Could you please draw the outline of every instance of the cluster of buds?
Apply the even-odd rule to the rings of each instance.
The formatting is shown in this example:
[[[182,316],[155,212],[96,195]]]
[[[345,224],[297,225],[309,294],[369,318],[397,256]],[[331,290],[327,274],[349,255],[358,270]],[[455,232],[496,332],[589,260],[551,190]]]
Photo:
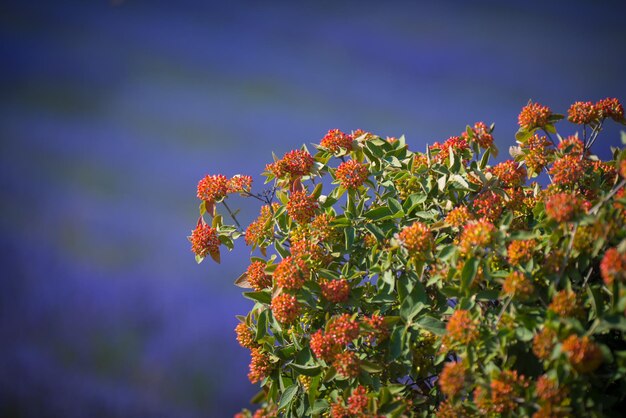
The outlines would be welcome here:
[[[511,297],[521,300],[526,300],[531,297],[534,291],[534,287],[532,281],[524,274],[518,271],[512,271],[506,278],[503,284],[503,292]]]
[[[209,254],[213,256],[219,256],[219,251],[220,241],[218,237],[216,229],[215,229],[207,224],[201,219],[198,223],[197,227],[192,231],[192,235],[188,238],[191,243],[191,250],[197,256],[202,258]]]
[[[438,383],[443,393],[449,398],[453,398],[460,394],[465,385],[466,377],[465,366],[460,362],[449,362],[444,365],[444,367],[439,376]]]
[[[320,142],[320,146],[326,149],[334,154],[338,154],[343,150],[348,152],[352,150],[352,145],[353,139],[352,135],[347,134],[338,129],[330,129]]]
[[[236,175],[229,179],[220,174],[218,175],[207,175],[198,182],[197,189],[197,197],[201,200],[209,204],[213,204],[220,201],[229,194],[234,193],[238,193],[242,194],[249,193],[251,189],[252,177],[245,175]]]
[[[473,127],[468,127],[468,130],[467,130],[461,134],[462,138],[468,141],[473,141],[477,143],[481,148],[486,149],[491,148],[493,144],[494,140],[492,133],[492,129],[483,122],[476,122]]]
[[[357,189],[364,183],[368,176],[368,168],[366,164],[360,163],[354,160],[348,160],[339,165],[335,173],[335,175],[341,186],[346,189]]]
[[[552,112],[549,107],[531,102],[523,108],[518,117],[518,121],[520,128],[526,131],[531,131],[537,128],[544,128],[548,125],[550,116],[552,116]]]
[[[433,156],[433,160],[437,163],[445,163],[448,161],[450,154],[450,149],[456,154],[462,154],[457,156],[462,159],[462,155],[464,151],[469,150],[469,145],[466,139],[458,136],[454,136],[449,138],[443,143],[436,142],[432,145],[429,148],[431,152],[435,151],[437,154]]]
[[[607,286],[612,286],[614,281],[626,281],[626,254],[621,254],[617,248],[610,248],[605,253],[600,265],[600,271],[604,281]]]
[[[566,355],[572,367],[580,373],[590,373],[597,369],[603,361],[603,356],[599,347],[587,336],[580,337],[574,334],[573,334],[563,341],[562,350]]]
[[[465,226],[461,235],[459,246],[462,254],[464,255],[469,254],[478,249],[483,251],[492,245],[497,231],[494,225],[488,220],[484,218],[477,220],[468,222]]]
[[[479,335],[478,325],[476,321],[472,318],[471,313],[467,310],[459,309],[454,312],[448,321],[446,328],[446,334],[444,337],[444,346],[451,346],[455,344],[461,344],[466,345],[476,341]]]
[[[417,221],[412,224],[403,228],[398,235],[398,239],[402,245],[406,249],[410,256],[418,258],[426,258],[431,250],[433,245],[433,238],[429,227],[421,222]]]

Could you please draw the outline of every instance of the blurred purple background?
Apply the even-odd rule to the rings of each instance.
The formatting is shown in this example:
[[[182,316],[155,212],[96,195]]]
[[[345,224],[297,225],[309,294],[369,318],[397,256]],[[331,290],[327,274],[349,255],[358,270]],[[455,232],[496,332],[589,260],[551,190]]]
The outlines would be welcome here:
[[[496,123],[496,137],[504,153],[513,142],[518,111],[531,98],[564,113],[573,100],[597,100],[611,95],[626,101],[625,8],[620,1],[545,2],[541,1],[353,2],[235,2],[130,0],[113,4],[102,1],[11,1],[0,4],[0,187],[0,248],[3,266],[0,293],[0,415],[8,417],[223,417],[240,410],[257,390],[246,381],[248,354],[234,339],[235,315],[245,313],[251,306],[231,283],[247,266],[248,249],[241,243],[233,253],[223,253],[221,266],[208,261],[197,267],[186,239],[197,219],[196,182],[206,174],[252,174],[261,188],[260,173],[271,156],[320,139],[329,128],[364,129],[386,136],[406,135],[413,150],[462,132],[466,124],[480,120]],[[608,143],[619,144],[619,128],[611,124],[597,146],[607,158]],[[255,202],[240,201],[243,221],[250,221],[259,210]]]

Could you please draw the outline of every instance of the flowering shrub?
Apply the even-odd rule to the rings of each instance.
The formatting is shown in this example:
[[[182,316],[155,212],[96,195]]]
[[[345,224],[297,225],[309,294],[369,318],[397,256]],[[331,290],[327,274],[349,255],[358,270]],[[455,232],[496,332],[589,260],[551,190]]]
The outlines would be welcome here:
[[[542,104],[530,103],[519,113],[519,130],[509,160],[491,166],[489,160],[497,154],[491,128],[479,121],[463,133],[427,147],[424,153],[410,150],[403,137],[385,139],[360,130],[349,134],[331,129],[312,155],[305,146],[274,160],[264,174],[272,188],[253,194],[250,176],[207,176],[199,182],[200,218],[190,238],[198,262],[208,255],[219,262],[221,247],[232,249],[235,240],[242,235],[254,254],[236,283],[254,304],[235,329],[238,342],[251,351],[249,380],[262,388],[252,402],[260,404],[257,412],[241,411],[236,417],[321,416],[341,417],[418,416],[459,417],[478,416],[553,417],[618,415],[626,393],[626,150],[614,149],[612,161],[600,161],[590,150],[609,119],[625,124],[623,106],[615,99],[574,103],[568,110],[567,121],[579,125],[580,134],[562,139],[555,126],[563,117]],[[244,230],[226,202],[232,192],[261,201],[260,215]],[[234,225],[225,224],[224,214],[231,216]]]

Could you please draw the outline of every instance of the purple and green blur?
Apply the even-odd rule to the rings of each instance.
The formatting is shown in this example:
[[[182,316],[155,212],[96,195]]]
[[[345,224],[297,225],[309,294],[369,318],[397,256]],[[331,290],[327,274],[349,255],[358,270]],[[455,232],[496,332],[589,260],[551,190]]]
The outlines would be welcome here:
[[[247,405],[258,389],[246,380],[249,353],[234,341],[235,315],[247,312],[251,304],[232,283],[248,266],[249,250],[241,239],[232,254],[223,249],[221,266],[208,259],[198,267],[186,238],[194,227],[200,202],[194,197],[197,181],[207,174],[253,174],[255,191],[263,190],[262,172],[273,151],[279,155],[304,143],[318,142],[331,127],[349,131],[359,128],[385,136],[405,136],[414,151],[457,134],[476,121],[496,122],[495,136],[504,160],[517,128],[517,114],[530,98],[564,114],[573,101],[616,97],[626,102],[626,6],[619,1],[464,1],[418,2],[414,1],[216,2],[199,0],[55,1],[11,1],[0,4],[0,187],[0,248],[3,266],[0,293],[0,415],[8,417],[228,417]],[[619,145],[619,126],[610,123],[594,147],[600,156],[609,158],[609,145]],[[243,208],[239,218],[246,224],[257,215],[259,204],[236,197],[233,204]]]

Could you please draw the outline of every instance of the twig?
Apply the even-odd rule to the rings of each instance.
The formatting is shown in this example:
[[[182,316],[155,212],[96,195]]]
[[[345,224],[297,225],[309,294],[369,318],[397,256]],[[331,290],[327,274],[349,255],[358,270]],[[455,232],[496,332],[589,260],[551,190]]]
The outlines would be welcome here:
[[[494,329],[495,329],[500,321],[502,316],[512,300],[512,297],[509,297],[503,306],[497,317],[496,321],[494,325]]]
[[[240,231],[241,232],[243,232],[243,229],[241,225],[237,219],[236,216],[231,210],[226,202],[226,200],[223,200],[222,202],[224,206],[227,210],[230,216],[233,220]]]

